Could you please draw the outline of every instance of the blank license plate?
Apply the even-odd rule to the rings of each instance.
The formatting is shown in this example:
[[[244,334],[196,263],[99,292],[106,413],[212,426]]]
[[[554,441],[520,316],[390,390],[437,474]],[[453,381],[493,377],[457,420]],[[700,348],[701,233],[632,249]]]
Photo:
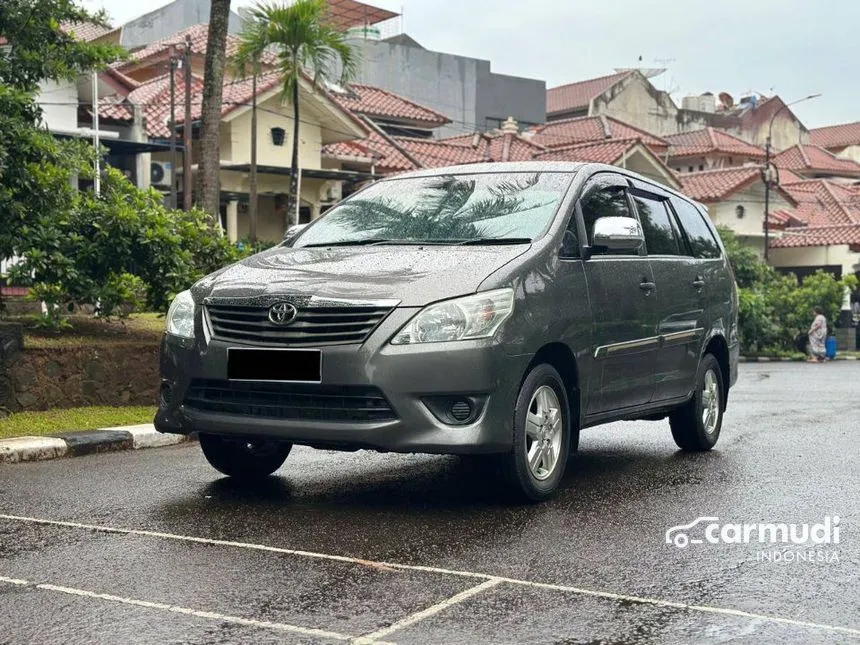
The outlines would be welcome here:
[[[321,350],[292,350],[233,348],[227,348],[228,364],[228,380],[284,381],[317,383],[321,382]]]

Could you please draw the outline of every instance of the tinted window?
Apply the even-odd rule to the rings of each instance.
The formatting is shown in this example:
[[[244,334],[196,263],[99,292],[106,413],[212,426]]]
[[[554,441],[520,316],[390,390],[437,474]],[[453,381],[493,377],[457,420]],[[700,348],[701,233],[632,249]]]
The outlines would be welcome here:
[[[623,186],[603,185],[599,184],[587,192],[581,202],[581,206],[588,242],[593,245],[593,231],[595,221],[602,217],[626,217],[633,218],[627,199],[626,190]],[[605,253],[629,255],[637,255],[638,251],[607,251]]]
[[[395,179],[379,181],[330,210],[301,236],[296,246],[351,242],[378,238],[392,241],[453,243],[480,238],[535,238],[543,232],[554,215],[570,181],[570,175],[563,173],[534,172],[530,173],[494,173],[467,175],[444,175]]]
[[[570,219],[562,240],[561,257],[568,258],[578,258],[580,254],[579,236],[576,216],[574,214]]]
[[[690,203],[683,200],[673,199],[672,202],[681,225],[686,233],[694,257],[701,258],[717,258],[721,255],[719,246],[710,228],[706,222],[702,213]]]
[[[636,204],[644,234],[648,255],[679,255],[679,247],[665,202],[638,195],[634,195],[634,200]]]

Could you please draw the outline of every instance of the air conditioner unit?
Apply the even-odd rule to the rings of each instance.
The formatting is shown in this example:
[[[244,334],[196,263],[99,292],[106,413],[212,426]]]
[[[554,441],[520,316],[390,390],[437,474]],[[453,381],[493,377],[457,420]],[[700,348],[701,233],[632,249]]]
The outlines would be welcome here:
[[[169,162],[151,161],[150,176],[150,182],[152,186],[167,187],[171,186],[173,179],[173,171],[172,164]]]

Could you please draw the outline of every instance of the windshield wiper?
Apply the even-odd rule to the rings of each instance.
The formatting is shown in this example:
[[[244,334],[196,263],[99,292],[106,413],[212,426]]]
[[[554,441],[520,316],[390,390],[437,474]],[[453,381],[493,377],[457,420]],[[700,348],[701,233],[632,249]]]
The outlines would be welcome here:
[[[524,244],[531,243],[533,239],[524,237],[518,238],[512,238],[477,238],[459,241],[458,245],[505,245]]]
[[[324,247],[343,246],[356,246],[389,243],[394,241],[383,238],[366,238],[368,239],[345,240],[315,243],[307,244],[300,248]]]

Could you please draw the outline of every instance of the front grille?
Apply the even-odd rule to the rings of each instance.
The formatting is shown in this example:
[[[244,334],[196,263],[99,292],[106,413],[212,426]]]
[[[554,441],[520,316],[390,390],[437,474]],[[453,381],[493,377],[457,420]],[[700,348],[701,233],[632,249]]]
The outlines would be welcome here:
[[[193,379],[189,387],[184,402],[187,407],[208,412],[219,412],[265,418],[345,422],[371,422],[393,420],[397,417],[380,390],[374,387],[352,386],[329,386],[281,383],[264,383]]]
[[[364,306],[316,306],[298,307],[297,317],[287,325],[281,326],[271,323],[268,317],[269,311],[268,307],[207,304],[206,309],[214,338],[248,344],[268,346],[321,346],[362,343],[388,314],[392,307]]]

